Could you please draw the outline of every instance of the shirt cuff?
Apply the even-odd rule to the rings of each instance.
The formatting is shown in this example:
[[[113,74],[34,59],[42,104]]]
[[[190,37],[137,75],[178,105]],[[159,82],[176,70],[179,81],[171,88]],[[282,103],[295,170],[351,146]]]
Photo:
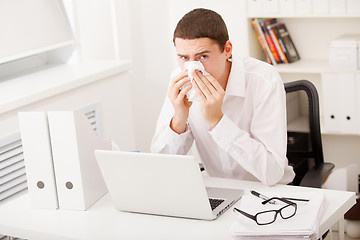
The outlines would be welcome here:
[[[167,145],[170,146],[178,146],[183,144],[191,133],[190,129],[189,128],[188,123],[186,126],[186,129],[184,133],[179,134],[173,131],[169,125],[166,129],[165,134],[167,137],[164,139],[167,139]]]
[[[222,119],[218,122],[218,123],[210,132],[210,134],[216,143],[223,147],[225,149],[231,145],[239,135],[239,130],[237,125],[230,120],[227,116],[223,115]]]

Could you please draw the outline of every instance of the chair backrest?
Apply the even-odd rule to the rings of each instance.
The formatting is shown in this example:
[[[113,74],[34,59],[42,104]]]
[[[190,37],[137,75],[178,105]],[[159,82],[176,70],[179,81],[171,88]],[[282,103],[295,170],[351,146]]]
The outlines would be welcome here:
[[[297,148],[289,149],[289,143],[288,148],[287,156],[290,162],[295,159],[313,159],[313,163],[308,165],[313,165],[317,172],[308,173],[308,168],[306,171],[306,175],[313,175],[320,174],[316,180],[314,178],[317,176],[313,176],[310,179],[306,179],[301,176],[300,182],[294,182],[295,185],[311,186],[316,187],[321,187],[322,182],[326,177],[334,166],[333,164],[324,163],[324,160],[322,144],[320,124],[319,99],[317,91],[314,85],[310,81],[306,80],[296,80],[298,81],[289,82],[284,84],[285,90],[287,94],[295,92],[304,91],[306,94],[308,101],[308,115],[309,133],[299,133],[308,136],[309,143],[310,147],[306,149],[297,150]],[[297,171],[294,166],[295,174]],[[311,166],[308,167],[310,170]],[[289,136],[289,129],[288,134]]]
[[[309,122],[310,132],[309,131],[311,141],[312,151],[308,152],[297,153],[297,157],[300,154],[305,157],[313,157],[316,165],[324,162],[322,143],[321,134],[320,124],[319,103],[319,99],[317,91],[314,85],[310,81],[306,80],[300,80],[296,81],[290,82],[284,84],[286,93],[301,91],[305,91],[307,95],[308,101],[309,119],[308,117]]]

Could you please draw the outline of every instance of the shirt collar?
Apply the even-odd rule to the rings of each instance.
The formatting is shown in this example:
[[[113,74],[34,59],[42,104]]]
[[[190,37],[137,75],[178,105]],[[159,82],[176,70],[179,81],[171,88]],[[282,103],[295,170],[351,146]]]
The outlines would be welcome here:
[[[245,95],[245,68],[243,62],[240,58],[234,58],[233,56],[232,60],[232,64],[230,72],[228,79],[225,95],[234,96],[244,97]]]

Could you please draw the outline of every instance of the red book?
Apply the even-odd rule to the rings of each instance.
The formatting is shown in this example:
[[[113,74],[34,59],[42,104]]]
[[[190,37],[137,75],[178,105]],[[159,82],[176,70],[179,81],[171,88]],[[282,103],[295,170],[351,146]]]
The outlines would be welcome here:
[[[267,28],[269,32],[277,50],[277,52],[278,52],[282,62],[284,63],[288,63],[288,61],[284,52],[284,47],[282,47],[283,44],[281,40],[278,36],[279,36],[278,32],[276,27],[277,23],[274,24],[268,25],[267,24]]]
[[[280,56],[276,48],[275,44],[272,39],[270,34],[267,28],[267,24],[268,25],[276,23],[276,19],[266,19],[264,20],[259,22],[260,25],[263,32],[268,45],[271,52],[274,58],[277,63],[282,63]]]

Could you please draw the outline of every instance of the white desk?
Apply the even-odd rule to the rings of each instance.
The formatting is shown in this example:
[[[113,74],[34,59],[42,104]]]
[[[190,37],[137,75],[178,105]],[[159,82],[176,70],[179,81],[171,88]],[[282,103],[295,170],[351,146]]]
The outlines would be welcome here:
[[[237,214],[230,209],[214,221],[193,220],[178,218],[156,216],[121,212],[113,208],[109,194],[107,194],[86,211],[50,210],[31,209],[29,198],[27,194],[12,201],[0,206],[0,233],[6,235],[38,240],[45,239],[97,239],[183,239],[223,239],[233,239],[230,234],[230,226],[236,218]],[[355,204],[355,194],[351,192],[318,189],[298,187],[283,185],[277,185],[271,188],[271,191],[287,192],[314,191],[324,191],[329,204],[324,215],[321,220],[320,233],[323,233],[338,221],[343,219],[343,214]],[[249,194],[249,190],[258,190],[259,192],[270,189],[260,183],[216,178],[205,178],[205,182],[207,186],[228,187],[237,187],[245,190],[245,194]],[[344,238],[343,231],[341,231],[339,240]],[[235,205],[239,205],[239,201]]]

